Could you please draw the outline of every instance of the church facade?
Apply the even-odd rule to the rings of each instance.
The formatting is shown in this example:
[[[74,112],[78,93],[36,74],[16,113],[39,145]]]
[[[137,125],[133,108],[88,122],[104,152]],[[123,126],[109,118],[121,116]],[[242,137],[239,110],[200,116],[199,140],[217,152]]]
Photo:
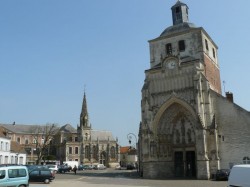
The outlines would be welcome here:
[[[233,94],[228,92],[224,98],[221,91],[220,68],[218,58],[218,47],[205,30],[201,27],[197,27],[192,23],[189,22],[188,11],[188,6],[184,3],[178,1],[171,9],[172,13],[173,25],[165,29],[159,37],[149,41],[150,49],[150,68],[145,71],[145,81],[142,89],[141,112],[142,118],[139,129],[139,168],[141,175],[145,178],[179,178],[187,177],[201,179],[209,179],[214,172],[218,169],[227,169],[236,164],[249,162],[250,154],[250,135],[250,113],[233,102]]]
[[[80,116],[80,125],[77,126],[77,129],[73,128],[69,123],[61,127],[56,136],[57,137],[54,142],[55,145],[63,145],[56,151],[57,158],[60,158],[61,161],[77,161],[81,164],[87,164],[91,165],[100,163],[105,165],[107,167],[114,167],[119,164],[120,158],[120,147],[118,144],[118,138],[115,139],[110,131],[93,130],[89,121],[89,117],[88,113],[87,106],[86,94],[84,93],[82,108]]]

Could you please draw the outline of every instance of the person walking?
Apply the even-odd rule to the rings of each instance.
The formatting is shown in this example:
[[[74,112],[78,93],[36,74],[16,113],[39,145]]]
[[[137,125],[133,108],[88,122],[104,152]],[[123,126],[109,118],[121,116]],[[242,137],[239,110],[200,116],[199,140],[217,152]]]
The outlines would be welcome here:
[[[75,174],[76,176],[76,173],[77,169],[76,164],[73,169],[73,170]]]

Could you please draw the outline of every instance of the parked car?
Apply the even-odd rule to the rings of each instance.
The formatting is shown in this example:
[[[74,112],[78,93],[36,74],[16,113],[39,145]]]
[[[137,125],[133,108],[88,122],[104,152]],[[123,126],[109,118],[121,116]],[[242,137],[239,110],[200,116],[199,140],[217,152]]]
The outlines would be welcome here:
[[[115,168],[117,170],[121,170],[121,166],[120,165],[116,165]]]
[[[131,170],[136,169],[136,165],[132,163],[128,164],[127,164],[126,168],[127,166],[127,170]]]
[[[107,167],[102,164],[96,164],[98,165],[94,165],[93,169],[99,170],[106,169],[106,168]]]
[[[58,167],[58,173],[62,173],[69,172],[73,169],[71,168],[73,167],[65,165],[61,165],[59,166]]]
[[[58,166],[56,165],[52,165],[48,164],[50,165],[46,165],[49,169],[56,173],[58,172]]]
[[[49,168],[45,165],[25,165],[28,169],[29,172],[37,168]]]
[[[230,173],[230,169],[219,169],[221,170],[217,170],[215,174],[215,180],[228,180],[229,175]]]
[[[29,174],[29,181],[36,182],[43,182],[47,184],[49,183],[55,178],[54,174],[55,173],[50,170],[51,169],[45,168],[36,168],[32,170]]]
[[[22,187],[29,186],[29,177],[28,170],[26,166],[16,166],[12,165],[14,166],[0,166],[0,186],[5,186],[18,187]]]
[[[228,181],[228,187],[250,187],[250,166],[249,164],[246,164],[242,165],[235,165],[231,170]]]

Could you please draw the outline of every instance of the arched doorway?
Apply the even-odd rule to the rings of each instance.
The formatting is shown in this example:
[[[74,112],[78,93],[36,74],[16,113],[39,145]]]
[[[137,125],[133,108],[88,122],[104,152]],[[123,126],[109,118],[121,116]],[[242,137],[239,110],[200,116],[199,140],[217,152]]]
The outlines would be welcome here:
[[[157,150],[157,154],[160,162],[167,162],[172,163],[172,168],[169,168],[170,172],[172,172],[171,176],[178,177],[189,177],[191,178],[196,177],[196,143],[195,132],[196,120],[188,109],[178,103],[173,103],[169,106],[168,106],[162,114],[156,127]]]
[[[102,153],[101,151],[99,163],[104,165],[105,167],[106,165],[106,155],[107,155],[105,151],[103,151]]]

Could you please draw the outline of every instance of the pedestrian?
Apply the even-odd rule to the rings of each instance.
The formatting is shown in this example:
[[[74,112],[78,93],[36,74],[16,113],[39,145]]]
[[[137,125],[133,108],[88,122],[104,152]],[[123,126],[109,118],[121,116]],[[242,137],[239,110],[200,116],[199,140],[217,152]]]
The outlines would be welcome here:
[[[75,174],[76,176],[76,173],[77,169],[76,164],[73,169],[73,170]]]

